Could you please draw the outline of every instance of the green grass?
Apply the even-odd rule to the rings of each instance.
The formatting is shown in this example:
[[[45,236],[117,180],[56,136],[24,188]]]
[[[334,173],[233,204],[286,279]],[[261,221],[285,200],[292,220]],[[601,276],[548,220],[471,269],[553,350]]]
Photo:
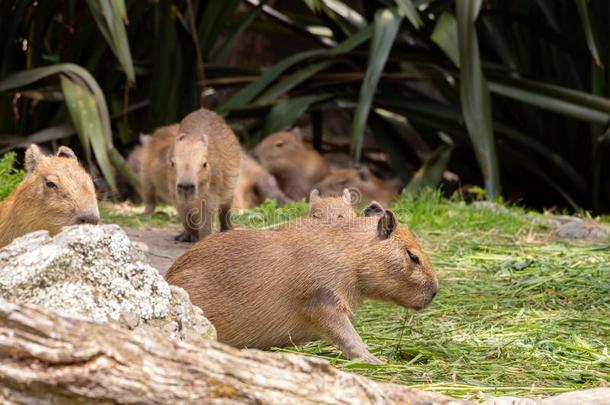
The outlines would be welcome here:
[[[21,181],[24,177],[25,173],[21,170],[15,168],[16,160],[16,155],[14,152],[10,152],[0,156],[0,200],[6,198]]]
[[[459,200],[449,201],[432,192],[425,192],[418,199],[402,198],[393,208],[403,223],[407,223],[431,256],[440,281],[439,294],[430,307],[420,312],[409,311],[394,305],[366,302],[355,315],[356,328],[373,354],[387,358],[388,364],[372,366],[344,359],[334,346],[325,341],[316,341],[300,347],[275,349],[324,357],[340,368],[365,375],[374,379],[408,385],[415,388],[440,392],[453,396],[477,399],[502,395],[531,396],[544,395],[610,384],[610,246],[568,242],[554,239],[545,214],[528,213],[523,208],[495,205],[485,208],[476,208]],[[263,227],[306,212],[306,203],[281,208],[281,215],[276,215],[276,206],[270,202],[235,219],[236,224]],[[163,220],[176,224],[169,213],[153,219],[106,214],[104,219],[124,219],[136,224],[153,223],[161,227]]]

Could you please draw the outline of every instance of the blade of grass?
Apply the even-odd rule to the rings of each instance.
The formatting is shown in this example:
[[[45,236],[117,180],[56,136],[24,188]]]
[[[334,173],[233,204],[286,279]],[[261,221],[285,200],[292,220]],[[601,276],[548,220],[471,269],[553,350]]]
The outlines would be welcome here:
[[[415,28],[418,29],[422,27],[423,23],[416,8],[411,0],[395,0],[398,7],[398,11],[402,16],[406,17]]]
[[[588,0],[575,0],[576,5],[578,9],[579,14],[581,18],[583,28],[587,42],[587,45],[595,62],[599,67],[603,67],[603,64],[600,58],[597,43],[595,37],[594,31],[592,25],[589,11]]]

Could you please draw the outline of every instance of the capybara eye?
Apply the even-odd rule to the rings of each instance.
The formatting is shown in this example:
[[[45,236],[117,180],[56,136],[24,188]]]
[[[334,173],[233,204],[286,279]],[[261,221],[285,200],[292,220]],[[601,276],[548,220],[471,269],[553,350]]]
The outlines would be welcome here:
[[[46,183],[45,183],[48,188],[53,189],[57,189],[57,184],[51,181],[46,181]]]
[[[418,256],[412,253],[411,251],[407,250],[409,257],[414,263],[419,264],[420,264],[420,260]]]
[[[170,161],[170,164],[173,168],[175,166],[175,162],[172,158]]]
[[[202,168],[207,168],[208,165],[207,162],[204,162],[202,166],[204,167]]]
[[[274,145],[279,148],[283,146],[284,143],[282,142],[278,142]]]

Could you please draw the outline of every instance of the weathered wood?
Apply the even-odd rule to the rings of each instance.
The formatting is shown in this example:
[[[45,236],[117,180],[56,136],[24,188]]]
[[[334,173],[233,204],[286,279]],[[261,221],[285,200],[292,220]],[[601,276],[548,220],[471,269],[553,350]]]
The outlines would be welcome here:
[[[216,342],[211,342],[198,346],[171,340],[154,330],[137,333],[127,331],[115,325],[90,322],[67,318],[39,308],[12,304],[0,301],[0,402],[19,403],[148,403],[157,404],[190,403],[273,403],[277,404],[308,403],[338,404],[349,403],[465,404],[466,402],[437,394],[419,391],[396,385],[374,382],[361,376],[339,371],[323,360],[304,356],[256,351],[240,351]]]

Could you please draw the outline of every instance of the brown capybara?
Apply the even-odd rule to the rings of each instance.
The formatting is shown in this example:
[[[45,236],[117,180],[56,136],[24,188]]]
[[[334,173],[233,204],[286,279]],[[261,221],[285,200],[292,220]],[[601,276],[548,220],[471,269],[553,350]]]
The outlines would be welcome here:
[[[398,223],[392,212],[384,210],[371,216],[333,223],[325,223],[312,219],[300,226],[271,231],[257,230],[238,230],[212,235],[194,246],[175,261],[166,276],[168,282],[186,289],[193,303],[201,308],[217,329],[219,341],[238,347],[266,349],[274,347],[291,345],[326,337],[337,345],[348,358],[358,358],[371,363],[380,363],[379,359],[371,355],[353,327],[351,319],[360,303],[368,298],[392,302],[408,308],[421,309],[431,302],[437,292],[437,280],[428,258],[410,232]]]
[[[341,195],[343,189],[348,188],[352,196],[352,202],[357,205],[365,205],[374,200],[378,201],[384,205],[388,205],[393,202],[397,194],[397,190],[391,185],[385,182],[370,172],[370,171],[365,165],[357,169],[346,169],[338,170],[332,173],[314,186],[319,190],[321,196],[336,196]]]
[[[173,125],[161,127],[155,130],[148,141],[142,145],[140,169],[140,174],[141,198],[145,205],[145,214],[149,215],[154,213],[157,202],[169,204],[171,201],[168,182],[169,160],[169,153],[178,132],[179,124],[173,124]]]
[[[75,154],[69,147],[60,146],[55,156],[44,156],[37,145],[32,145],[26,150],[25,159],[26,177],[8,197],[0,203],[0,247],[5,246],[15,238],[37,230],[47,230],[51,235],[55,235],[65,226],[81,224],[97,224],[100,220],[94,185],[91,177],[79,164]]]
[[[241,148],[234,133],[221,117],[214,112],[202,108],[186,116],[181,122],[177,134],[169,152],[170,161],[168,179],[170,197],[183,223],[184,232],[177,236],[176,240],[192,242],[211,234],[215,215],[219,216],[221,232],[232,228],[230,217],[235,187],[239,173]]]
[[[309,209],[308,216],[315,219],[332,222],[342,220],[347,220],[358,217],[351,204],[351,195],[348,189],[344,189],[341,197],[321,197],[318,189],[313,189],[309,198]]]
[[[305,145],[299,135],[293,132],[284,131],[273,134],[262,140],[253,151],[253,155],[261,164],[267,170],[276,177],[281,188],[288,197],[295,200],[307,198],[314,185],[327,176],[330,172],[328,165],[319,153]]]
[[[285,204],[291,201],[283,192],[280,188],[275,178],[254,159],[242,150],[239,176],[237,181],[233,203],[233,208],[242,210],[256,207],[262,203],[268,198],[274,199],[281,205]]]

